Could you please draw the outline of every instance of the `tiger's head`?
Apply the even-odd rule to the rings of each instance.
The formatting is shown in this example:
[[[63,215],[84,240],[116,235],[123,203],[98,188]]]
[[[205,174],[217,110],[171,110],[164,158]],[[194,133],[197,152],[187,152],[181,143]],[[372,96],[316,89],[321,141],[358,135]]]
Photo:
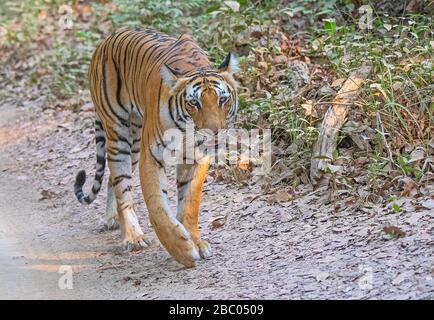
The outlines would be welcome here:
[[[187,123],[193,121],[195,129],[212,131],[215,135],[221,129],[225,128],[228,121],[234,117],[238,108],[238,104],[236,88],[237,84],[233,77],[234,73],[238,72],[238,62],[235,56],[230,52],[217,70],[204,70],[194,71],[187,74],[181,74],[167,65],[163,65],[161,69],[161,75],[164,82],[169,88],[169,110],[171,119],[175,124],[178,129],[184,130]]]

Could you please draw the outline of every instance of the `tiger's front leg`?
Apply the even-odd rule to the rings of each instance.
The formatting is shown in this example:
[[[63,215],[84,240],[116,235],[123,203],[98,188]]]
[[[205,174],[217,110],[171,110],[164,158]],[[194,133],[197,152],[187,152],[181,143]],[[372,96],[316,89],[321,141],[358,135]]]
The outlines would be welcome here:
[[[195,267],[195,261],[201,259],[195,243],[186,227],[178,220],[168,204],[167,193],[167,179],[164,166],[151,152],[144,138],[143,141],[141,150],[139,166],[141,185],[146,204],[149,214],[150,221],[161,243],[173,258],[180,263],[188,267]]]
[[[199,210],[202,194],[202,189],[208,168],[208,160],[204,160],[200,163],[194,164],[181,164],[177,166],[177,179],[178,199],[177,218],[186,228],[190,233],[193,241],[197,247],[202,258],[209,259],[212,255],[211,247],[208,242],[201,239],[198,223]]]

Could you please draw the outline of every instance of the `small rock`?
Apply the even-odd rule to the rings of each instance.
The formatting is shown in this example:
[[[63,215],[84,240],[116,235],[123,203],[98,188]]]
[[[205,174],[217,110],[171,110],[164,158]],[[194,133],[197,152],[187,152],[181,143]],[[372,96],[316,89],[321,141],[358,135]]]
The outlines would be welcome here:
[[[83,104],[81,108],[80,107],[80,111],[85,112],[90,112],[94,111],[94,107],[92,103],[90,102],[86,102],[88,103]]]
[[[421,205],[425,208],[430,209],[434,209],[434,200],[432,199],[427,199],[429,200],[425,200],[421,202]]]

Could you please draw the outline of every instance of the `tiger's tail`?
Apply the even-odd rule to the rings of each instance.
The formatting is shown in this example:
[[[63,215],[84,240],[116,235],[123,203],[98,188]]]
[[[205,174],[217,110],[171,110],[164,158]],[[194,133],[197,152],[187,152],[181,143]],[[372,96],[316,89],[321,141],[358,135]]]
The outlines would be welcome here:
[[[88,204],[92,203],[95,199],[101,188],[103,179],[106,162],[106,140],[104,135],[104,131],[100,120],[97,114],[96,116],[95,125],[96,156],[96,169],[94,178],[94,182],[90,194],[85,194],[83,190],[84,185],[86,180],[86,174],[85,170],[81,170],[77,173],[74,185],[74,192],[76,197],[80,203],[84,204]]]

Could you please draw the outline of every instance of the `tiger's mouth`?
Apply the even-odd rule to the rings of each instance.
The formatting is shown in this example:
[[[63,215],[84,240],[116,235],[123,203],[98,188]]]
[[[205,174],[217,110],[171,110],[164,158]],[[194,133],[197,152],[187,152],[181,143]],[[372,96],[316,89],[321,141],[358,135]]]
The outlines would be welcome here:
[[[219,140],[217,136],[203,136],[199,138],[196,144],[196,147],[199,147],[204,149],[204,151],[209,150],[215,149],[217,150],[222,143]]]
[[[207,137],[203,144],[206,147],[212,147],[217,146],[219,145],[219,141],[217,137],[213,136],[211,137]]]
[[[195,132],[195,139],[194,137],[195,142],[195,146],[213,146],[218,143],[218,141],[217,136],[211,133],[212,132],[202,131],[201,130]]]

